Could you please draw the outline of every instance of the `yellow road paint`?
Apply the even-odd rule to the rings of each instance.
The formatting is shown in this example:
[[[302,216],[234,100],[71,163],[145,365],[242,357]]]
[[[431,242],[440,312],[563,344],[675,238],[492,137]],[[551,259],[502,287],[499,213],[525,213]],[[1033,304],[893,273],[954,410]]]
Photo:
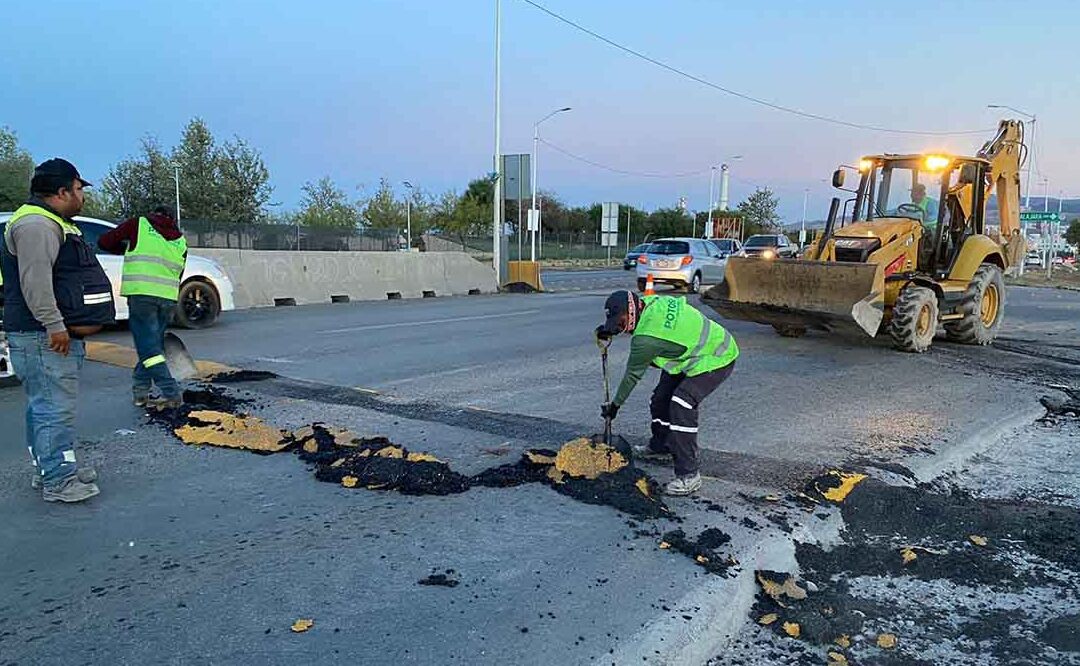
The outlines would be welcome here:
[[[242,417],[222,412],[208,410],[192,411],[190,417],[194,422],[175,429],[174,434],[187,444],[200,444],[267,452],[277,452],[285,449],[288,444],[283,431],[272,428],[256,417]]]
[[[573,440],[565,444],[559,451],[555,460],[555,469],[569,476],[593,480],[604,474],[614,473],[628,464],[627,459],[612,447],[602,444],[593,443],[589,438],[582,437]]]
[[[346,476],[342,478],[341,485],[348,488],[354,488],[358,482],[358,478],[353,476]]]
[[[903,548],[900,552],[903,562],[905,565],[917,559],[916,553],[910,548]]]
[[[409,453],[405,459],[409,462],[443,462],[433,455],[426,453],[419,452],[417,453]]]
[[[891,649],[895,647],[897,643],[897,639],[895,635],[886,633],[878,636],[877,640],[877,644],[880,648],[887,649]]]
[[[758,621],[761,625],[767,626],[773,624],[778,619],[778,615],[775,613],[769,613],[760,617]]]
[[[302,633],[307,631],[314,626],[314,619],[297,619],[290,628],[294,633]]]
[[[845,665],[849,663],[845,655],[841,653],[833,651],[828,652],[829,666],[841,666]]]
[[[840,478],[841,482],[839,486],[822,491],[822,495],[826,498],[834,502],[842,502],[855,487],[858,483],[868,477],[864,474],[858,473],[845,473],[833,470],[829,474]]]
[[[800,624],[793,622],[784,622],[782,626],[786,634],[794,638],[799,638],[801,631]]]
[[[556,461],[555,456],[544,455],[533,451],[526,451],[525,456],[529,461],[535,464],[545,464],[554,465]]]
[[[775,601],[783,606],[782,598],[786,596],[795,600],[801,600],[806,598],[807,592],[796,583],[794,577],[789,575],[785,577],[782,583],[770,579],[766,577],[759,571],[756,577],[763,591]]]
[[[639,478],[635,483],[636,488],[646,497],[651,497],[648,481],[644,478]]]
[[[842,648],[848,648],[851,646],[851,642],[850,637],[846,634],[845,634],[835,639],[835,643]]]

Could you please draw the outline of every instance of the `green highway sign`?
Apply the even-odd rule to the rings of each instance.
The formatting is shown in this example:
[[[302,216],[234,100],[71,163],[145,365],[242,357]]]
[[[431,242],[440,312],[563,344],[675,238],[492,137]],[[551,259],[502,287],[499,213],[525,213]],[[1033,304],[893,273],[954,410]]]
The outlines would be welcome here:
[[[1054,212],[1020,212],[1020,220],[1023,222],[1057,222],[1059,219],[1058,213]]]

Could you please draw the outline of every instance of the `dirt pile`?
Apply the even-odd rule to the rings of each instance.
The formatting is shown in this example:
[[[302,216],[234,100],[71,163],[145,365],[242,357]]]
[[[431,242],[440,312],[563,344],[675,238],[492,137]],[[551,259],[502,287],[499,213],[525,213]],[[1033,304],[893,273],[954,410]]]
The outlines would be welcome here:
[[[276,378],[280,376],[273,372],[257,370],[235,370],[216,374],[210,377],[208,381],[215,384],[226,384],[248,382],[258,382]]]

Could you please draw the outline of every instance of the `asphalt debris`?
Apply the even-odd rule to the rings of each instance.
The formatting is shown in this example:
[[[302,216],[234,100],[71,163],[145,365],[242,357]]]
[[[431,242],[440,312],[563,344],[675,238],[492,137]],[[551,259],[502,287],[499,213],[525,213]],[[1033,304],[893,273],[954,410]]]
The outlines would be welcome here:
[[[224,384],[265,381],[279,377],[277,373],[268,371],[244,369],[220,373],[211,376],[208,381],[215,384]]]
[[[429,586],[437,586],[453,588],[460,584],[460,581],[452,577],[448,574],[440,573],[432,574],[416,582],[420,585]]]
[[[731,567],[737,564],[733,558],[718,551],[720,547],[731,541],[730,536],[717,528],[713,527],[704,530],[695,539],[688,538],[686,534],[681,528],[667,532],[661,536],[660,547],[664,549],[670,549],[683,554],[690,558],[709,573],[720,575],[726,575]]]

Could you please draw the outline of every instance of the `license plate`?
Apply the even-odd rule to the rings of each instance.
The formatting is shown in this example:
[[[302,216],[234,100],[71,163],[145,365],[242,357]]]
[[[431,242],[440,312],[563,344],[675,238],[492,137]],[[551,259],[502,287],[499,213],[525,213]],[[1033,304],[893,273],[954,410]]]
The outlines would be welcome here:
[[[673,261],[661,259],[652,259],[651,265],[656,268],[671,268],[675,267],[675,263]]]

